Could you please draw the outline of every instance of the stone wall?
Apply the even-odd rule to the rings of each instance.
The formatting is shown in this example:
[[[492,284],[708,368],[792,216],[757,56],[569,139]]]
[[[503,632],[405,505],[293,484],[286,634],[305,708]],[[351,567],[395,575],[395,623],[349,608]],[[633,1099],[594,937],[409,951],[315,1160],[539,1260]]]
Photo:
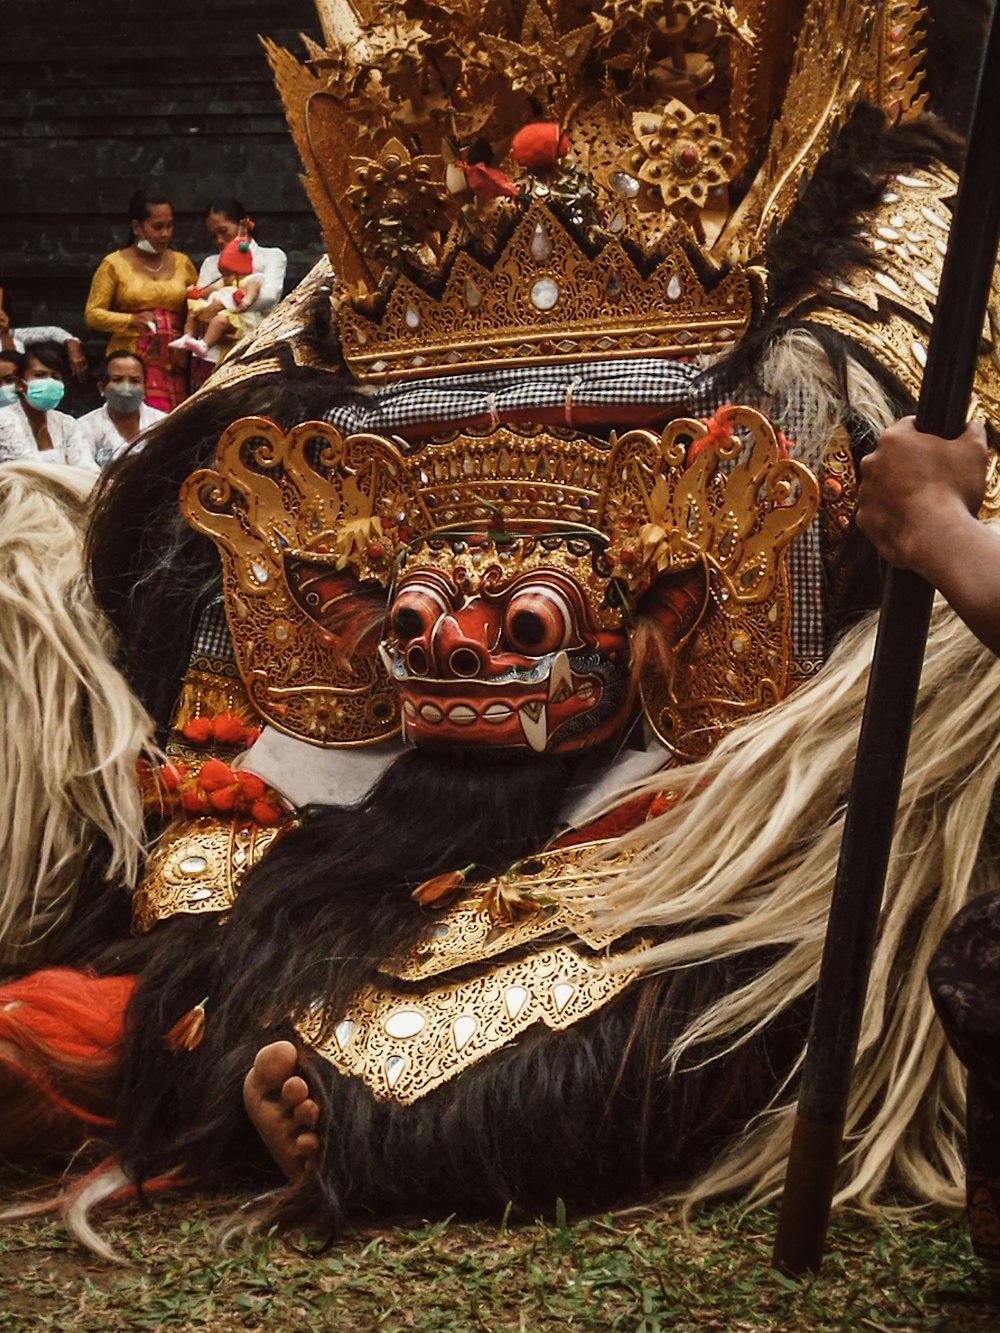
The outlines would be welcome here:
[[[320,232],[299,179],[300,165],[257,33],[265,33],[302,56],[301,30],[319,40],[320,31],[311,0],[171,0],[164,6],[141,0],[58,0],[41,7],[33,0],[4,0],[0,47],[0,281],[15,324],[57,323],[86,338],[89,352],[101,352],[104,338],[84,329],[83,311],[91,276],[102,255],[128,241],[127,202],[134,189],[151,187],[171,199],[176,213],[175,246],[199,262],[211,247],[200,220],[204,205],[213,197],[235,195],[255,214],[260,242],[282,246],[289,254],[289,289],[323,252]]]

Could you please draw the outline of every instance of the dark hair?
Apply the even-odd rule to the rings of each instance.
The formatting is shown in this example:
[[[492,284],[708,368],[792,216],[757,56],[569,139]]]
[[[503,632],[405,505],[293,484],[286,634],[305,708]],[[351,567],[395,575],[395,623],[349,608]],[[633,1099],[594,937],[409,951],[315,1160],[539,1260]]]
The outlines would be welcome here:
[[[27,345],[24,355],[24,368],[26,372],[29,360],[35,359],[48,369],[57,372],[66,380],[69,376],[69,363],[64,349],[59,343],[52,341],[42,341]]]
[[[103,358],[98,369],[96,378],[98,383],[105,383],[109,378],[111,365],[115,360],[128,358],[136,360],[142,367],[143,376],[145,380],[147,373],[147,366],[143,357],[136,352],[124,348],[107,353]]]
[[[241,223],[244,218],[248,216],[248,211],[240,201],[232,197],[227,197],[210,202],[206,207],[202,216],[204,222],[212,212],[220,213],[229,220],[237,224]]]
[[[243,203],[233,197],[225,197],[209,203],[203,213],[202,218],[206,223],[210,214],[218,213],[230,221],[238,225],[242,223],[244,219],[251,216]],[[251,231],[252,238],[259,241],[255,224]]]
[[[5,361],[14,365],[17,376],[22,378],[24,370],[26,359],[24,354],[13,348],[9,349],[0,347],[0,361]]]
[[[129,233],[126,246],[131,245],[135,239],[130,225],[136,221],[143,222],[147,220],[153,207],[164,205],[172,207],[170,200],[162,196],[154,194],[150,195],[140,188],[134,192],[129,201],[128,207],[129,227]]]

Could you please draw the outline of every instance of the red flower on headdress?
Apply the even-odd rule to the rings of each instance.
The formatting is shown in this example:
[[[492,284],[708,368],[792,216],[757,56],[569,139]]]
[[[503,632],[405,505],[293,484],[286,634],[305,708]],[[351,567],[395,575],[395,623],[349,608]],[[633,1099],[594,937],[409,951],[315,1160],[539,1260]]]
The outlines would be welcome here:
[[[507,175],[498,169],[478,163],[468,164],[459,162],[455,164],[464,170],[469,190],[479,199],[489,200],[503,196],[519,198],[520,190]]]
[[[511,141],[511,148],[517,163],[530,171],[548,170],[555,166],[556,162],[569,151],[570,143],[569,138],[556,122],[531,122],[516,133]]]

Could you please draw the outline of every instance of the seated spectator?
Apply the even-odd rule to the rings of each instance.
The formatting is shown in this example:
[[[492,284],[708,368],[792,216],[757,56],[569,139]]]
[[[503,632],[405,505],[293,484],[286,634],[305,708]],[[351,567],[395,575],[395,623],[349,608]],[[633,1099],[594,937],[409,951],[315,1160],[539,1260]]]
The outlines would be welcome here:
[[[97,382],[104,401],[102,406],[80,418],[79,423],[91,461],[102,468],[120,454],[140,435],[166,416],[164,411],[149,406],[144,400],[146,381],[145,361],[136,353],[120,350],[106,355],[98,371]]]
[[[64,347],[74,377],[82,382],[87,375],[88,364],[81,341],[65,329],[58,326],[32,326],[12,328],[10,314],[0,306],[0,348],[24,353],[29,346],[41,342],[54,342]]]
[[[77,420],[56,409],[63,398],[68,367],[62,348],[55,342],[42,342],[31,346],[26,353],[0,349],[0,383],[4,386],[7,405],[0,407],[0,462],[21,458],[37,458],[95,469],[88,453]]]

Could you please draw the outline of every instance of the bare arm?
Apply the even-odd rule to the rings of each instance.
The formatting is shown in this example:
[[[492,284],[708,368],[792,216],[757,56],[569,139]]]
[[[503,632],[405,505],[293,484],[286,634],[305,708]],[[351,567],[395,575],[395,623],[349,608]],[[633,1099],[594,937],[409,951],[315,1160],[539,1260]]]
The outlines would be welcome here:
[[[257,302],[261,292],[262,284],[262,280],[256,276],[249,276],[242,281],[240,285],[245,294],[245,298],[242,308],[245,310],[253,308]]]
[[[916,431],[913,418],[905,418],[884,432],[874,453],[862,461],[857,521],[889,564],[916,571],[938,588],[965,623],[987,647],[1000,656],[1000,530],[979,521],[976,515],[984,494],[988,453],[984,426],[974,421],[956,440],[945,440]]]

